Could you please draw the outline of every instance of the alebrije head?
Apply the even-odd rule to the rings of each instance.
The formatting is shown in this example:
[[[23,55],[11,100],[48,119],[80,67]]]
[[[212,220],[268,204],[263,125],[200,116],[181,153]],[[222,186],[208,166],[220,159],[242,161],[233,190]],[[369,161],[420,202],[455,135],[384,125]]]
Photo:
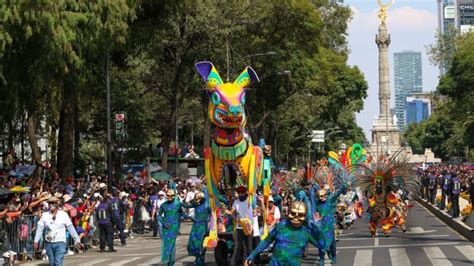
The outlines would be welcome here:
[[[196,69],[206,83],[206,87],[210,100],[208,108],[208,114],[211,122],[217,126],[223,128],[241,128],[245,126],[246,122],[246,118],[244,106],[246,90],[251,83],[259,81],[258,76],[252,68],[246,67],[233,83],[224,83],[216,69],[211,62],[205,61],[204,62],[200,62],[195,65]]]

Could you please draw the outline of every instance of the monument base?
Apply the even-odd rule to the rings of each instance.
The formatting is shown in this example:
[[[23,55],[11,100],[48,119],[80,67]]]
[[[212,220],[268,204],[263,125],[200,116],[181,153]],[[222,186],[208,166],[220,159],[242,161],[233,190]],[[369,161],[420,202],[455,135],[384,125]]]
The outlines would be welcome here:
[[[391,155],[397,152],[400,148],[400,132],[397,126],[392,121],[391,117],[381,117],[375,120],[373,129],[372,130],[372,138],[371,153],[377,155]]]

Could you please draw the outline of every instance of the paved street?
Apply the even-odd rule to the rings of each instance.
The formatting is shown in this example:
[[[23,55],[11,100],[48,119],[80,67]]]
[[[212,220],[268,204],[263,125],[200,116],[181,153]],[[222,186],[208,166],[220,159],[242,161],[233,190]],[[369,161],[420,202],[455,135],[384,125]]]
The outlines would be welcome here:
[[[455,265],[474,265],[474,245],[463,238],[436,218],[418,203],[411,210],[407,222],[410,228],[406,234],[395,232],[388,238],[383,237],[372,239],[368,231],[368,224],[363,220],[358,221],[351,229],[343,232],[337,245],[338,250],[337,265],[355,265],[359,266],[366,265],[382,266],[436,265],[444,266]],[[129,246],[116,248],[120,251],[115,254],[106,253],[104,254],[93,251],[83,255],[66,256],[65,265],[91,266],[96,265],[159,265],[160,241],[148,236],[142,236],[129,240]],[[194,258],[187,255],[186,246],[191,223],[185,223],[182,228],[183,235],[178,238],[177,243],[176,265],[191,265]],[[318,261],[317,249],[310,248],[308,256],[303,260],[303,265],[313,265]],[[206,257],[207,265],[213,265],[213,252],[208,252]],[[46,264],[42,262],[37,264]]]

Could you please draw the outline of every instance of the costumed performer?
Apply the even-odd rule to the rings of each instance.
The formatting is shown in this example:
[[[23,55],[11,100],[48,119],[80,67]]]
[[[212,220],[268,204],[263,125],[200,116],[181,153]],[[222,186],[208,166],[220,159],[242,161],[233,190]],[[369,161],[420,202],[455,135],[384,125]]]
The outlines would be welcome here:
[[[395,182],[403,189],[416,195],[419,192],[420,186],[417,179],[414,178],[413,171],[405,160],[398,160],[399,151],[389,159],[382,157],[375,159],[371,159],[368,164],[359,166],[364,170],[359,177],[360,185],[365,194],[369,194],[369,205],[368,212],[370,215],[370,223],[369,230],[373,238],[376,236],[377,227],[381,225],[386,237],[390,235],[392,227],[394,226],[394,220],[398,215],[396,211],[399,208],[400,202],[395,194],[390,191]],[[398,221],[400,226],[405,224],[403,216],[400,216]],[[407,230],[403,226],[401,230]]]
[[[279,266],[283,265],[287,266],[300,265],[303,252],[308,243],[310,243],[318,248],[323,248],[317,240],[313,238],[311,230],[304,225],[308,209],[305,202],[295,201],[291,204],[288,217],[277,224],[270,232],[267,238],[261,241],[259,245],[255,248],[247,258],[245,265],[251,264],[257,255],[267,248],[271,244],[273,243],[273,250],[269,266]]]
[[[208,232],[208,225],[210,214],[210,209],[209,204],[207,200],[207,194],[205,188],[203,193],[203,191],[197,192],[194,196],[194,200],[190,203],[181,203],[184,208],[195,208],[195,215],[187,246],[188,255],[197,257],[196,258],[194,265],[205,265],[205,254],[206,250],[203,246],[204,239]]]
[[[193,218],[187,215],[183,212],[181,203],[176,196],[176,191],[174,187],[169,187],[166,193],[166,200],[160,207],[158,216],[159,222],[163,225],[162,234],[162,250],[161,263],[169,266],[174,265],[175,253],[175,245],[178,234],[180,227],[180,219],[181,217],[189,219],[194,220]]]
[[[329,185],[325,185],[322,189],[317,186],[313,187],[310,192],[310,198],[316,214],[316,219],[319,223],[320,232],[319,230],[320,238],[324,239],[325,246],[319,248],[320,265],[324,265],[324,257],[325,253],[324,250],[327,250],[330,259],[332,264],[336,264],[336,249],[335,226],[336,222],[334,216],[336,212],[338,198],[346,189],[343,184],[337,192],[333,192],[329,189]]]

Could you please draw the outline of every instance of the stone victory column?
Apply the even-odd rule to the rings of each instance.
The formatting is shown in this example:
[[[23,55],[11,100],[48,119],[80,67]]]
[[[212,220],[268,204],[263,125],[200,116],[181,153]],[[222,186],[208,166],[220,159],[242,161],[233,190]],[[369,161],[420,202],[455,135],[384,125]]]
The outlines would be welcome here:
[[[400,133],[398,127],[395,125],[389,110],[390,96],[390,84],[389,65],[388,48],[391,41],[386,25],[387,9],[393,4],[395,0],[389,0],[389,2],[385,4],[380,0],[376,0],[380,7],[378,18],[379,17],[381,21],[378,33],[375,40],[379,50],[379,104],[380,110],[378,118],[374,121],[374,125],[372,131],[372,138],[371,153],[375,155],[390,155],[395,153],[400,147]]]

